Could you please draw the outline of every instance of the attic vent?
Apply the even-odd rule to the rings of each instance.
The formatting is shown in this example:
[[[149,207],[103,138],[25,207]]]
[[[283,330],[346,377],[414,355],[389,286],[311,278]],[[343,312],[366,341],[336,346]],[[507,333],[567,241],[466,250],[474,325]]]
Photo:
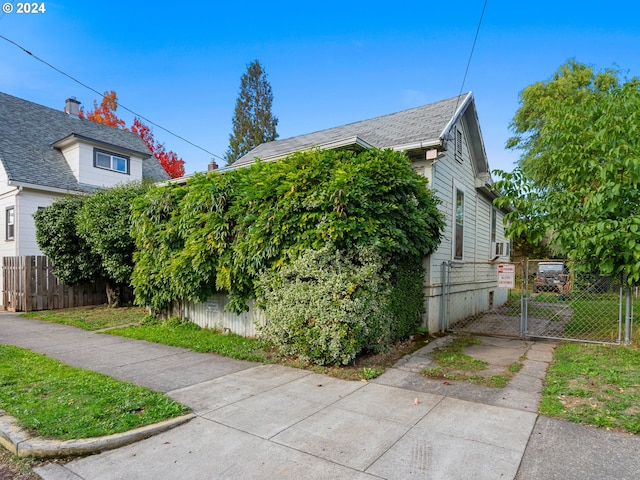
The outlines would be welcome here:
[[[79,107],[81,103],[73,97],[71,97],[66,100],[64,112],[70,115],[77,116],[78,116],[79,112]]]
[[[462,145],[462,131],[456,127],[455,132],[455,157],[457,161],[461,162],[463,161],[462,150],[463,152]]]

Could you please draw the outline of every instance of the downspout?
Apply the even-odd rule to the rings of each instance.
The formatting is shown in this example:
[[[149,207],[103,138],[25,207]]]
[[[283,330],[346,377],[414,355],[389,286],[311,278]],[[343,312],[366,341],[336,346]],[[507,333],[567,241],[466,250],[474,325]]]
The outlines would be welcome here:
[[[15,200],[14,221],[14,233],[15,255],[20,256],[19,248],[20,248],[19,238],[20,234],[20,230],[18,225],[19,213],[20,209],[19,208],[19,197],[23,190],[23,186],[19,184],[18,190],[15,196],[16,202]]]

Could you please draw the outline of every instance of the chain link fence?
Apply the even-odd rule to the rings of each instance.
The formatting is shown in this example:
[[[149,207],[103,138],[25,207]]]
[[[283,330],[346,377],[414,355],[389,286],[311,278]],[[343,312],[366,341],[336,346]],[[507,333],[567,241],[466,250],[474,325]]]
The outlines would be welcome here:
[[[558,260],[526,260],[519,262],[511,262],[509,272],[513,272],[509,287],[499,284],[497,263],[462,263],[446,262],[442,264],[443,293],[440,314],[441,329],[461,333],[560,339],[613,344],[628,343],[640,340],[640,330],[634,324],[634,307],[638,300],[638,291],[627,287],[618,279],[584,271],[579,264]]]

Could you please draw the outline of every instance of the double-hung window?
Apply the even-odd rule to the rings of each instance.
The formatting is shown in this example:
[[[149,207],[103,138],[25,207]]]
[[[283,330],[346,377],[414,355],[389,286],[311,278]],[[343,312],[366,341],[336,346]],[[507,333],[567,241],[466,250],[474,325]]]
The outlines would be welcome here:
[[[454,226],[454,240],[453,244],[454,250],[454,260],[463,260],[464,242],[463,244],[464,236],[464,191],[458,188],[455,188],[455,208],[454,215],[455,219]]]
[[[130,157],[117,154],[104,150],[98,149],[94,149],[94,167],[105,169],[125,174],[129,174]]]
[[[6,208],[6,217],[5,222],[6,230],[6,234],[5,236],[6,240],[14,240],[15,230],[15,209],[12,205],[11,207]]]

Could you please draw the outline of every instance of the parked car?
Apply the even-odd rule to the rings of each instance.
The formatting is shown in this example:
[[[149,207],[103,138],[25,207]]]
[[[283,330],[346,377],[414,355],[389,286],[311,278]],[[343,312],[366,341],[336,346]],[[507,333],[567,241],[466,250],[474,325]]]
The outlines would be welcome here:
[[[541,291],[549,291],[558,292],[561,294],[565,293],[565,289],[568,279],[568,270],[564,263],[560,261],[549,261],[545,262],[540,262],[537,266],[533,286],[533,292],[537,293]]]

